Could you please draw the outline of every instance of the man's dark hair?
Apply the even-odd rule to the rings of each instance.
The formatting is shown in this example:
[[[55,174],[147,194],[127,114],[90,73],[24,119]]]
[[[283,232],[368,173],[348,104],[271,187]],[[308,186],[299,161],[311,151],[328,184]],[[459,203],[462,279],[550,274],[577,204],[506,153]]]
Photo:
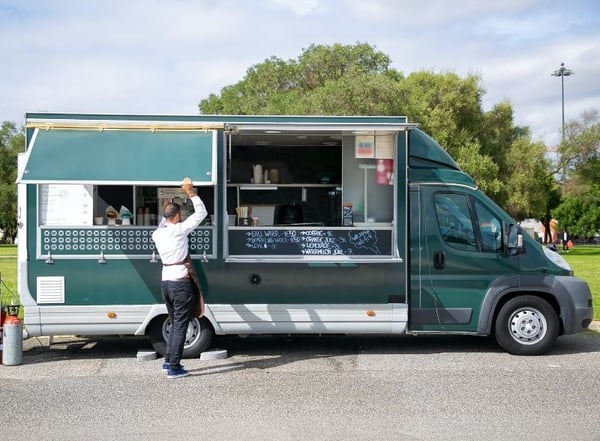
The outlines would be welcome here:
[[[167,219],[171,219],[175,217],[176,215],[180,213],[181,209],[180,205],[176,203],[169,203],[165,206],[164,213],[164,217]]]

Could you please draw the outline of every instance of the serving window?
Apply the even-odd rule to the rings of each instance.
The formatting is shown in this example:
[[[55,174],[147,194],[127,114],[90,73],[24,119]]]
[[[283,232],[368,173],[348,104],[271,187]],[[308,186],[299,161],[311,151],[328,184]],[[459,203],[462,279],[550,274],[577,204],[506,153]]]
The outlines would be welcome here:
[[[147,123],[92,121],[81,123],[56,121],[28,124],[28,146],[23,164],[20,168],[18,182],[36,188],[37,257],[51,262],[53,258],[65,257],[98,258],[101,264],[105,256],[112,255],[123,258],[155,256],[151,233],[161,218],[164,201],[171,200],[181,203],[184,216],[192,204],[179,188],[182,177],[191,177],[209,212],[214,215],[216,205],[217,131],[190,123]],[[216,235],[208,217],[203,225],[190,235],[190,250],[192,255],[216,256],[216,249],[213,242]]]
[[[151,236],[162,215],[162,208],[167,201],[178,202],[182,207],[182,215],[184,219],[193,209],[191,202],[179,187],[87,185],[39,184],[38,203],[38,258],[68,256],[72,257],[95,258],[99,256],[121,256],[145,258],[155,256],[156,252]],[[216,190],[214,186],[203,186],[195,188],[207,207],[209,215],[197,229],[190,234],[189,243],[191,256],[216,257],[215,228],[211,223],[216,204]],[[109,215],[114,206],[114,216]],[[131,212],[131,217],[124,215]]]
[[[398,258],[395,229],[396,195],[395,179],[396,131],[365,130],[358,133],[350,128],[300,130],[288,127],[256,128],[249,127],[244,129],[236,128],[226,144],[228,180],[225,205],[229,219],[226,254],[231,261],[252,259],[280,261],[284,260],[391,259]]]

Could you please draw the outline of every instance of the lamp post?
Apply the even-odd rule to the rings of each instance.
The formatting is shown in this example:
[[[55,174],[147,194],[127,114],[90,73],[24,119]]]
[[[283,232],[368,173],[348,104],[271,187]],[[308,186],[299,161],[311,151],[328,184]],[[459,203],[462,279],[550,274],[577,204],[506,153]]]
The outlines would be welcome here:
[[[564,77],[572,75],[575,73],[573,71],[565,67],[565,63],[563,61],[560,68],[554,71],[550,76],[556,76],[561,78],[561,98],[562,120],[562,137],[561,142],[564,143],[565,139],[565,123],[564,100]],[[565,182],[566,164],[565,164],[562,177],[563,183]]]

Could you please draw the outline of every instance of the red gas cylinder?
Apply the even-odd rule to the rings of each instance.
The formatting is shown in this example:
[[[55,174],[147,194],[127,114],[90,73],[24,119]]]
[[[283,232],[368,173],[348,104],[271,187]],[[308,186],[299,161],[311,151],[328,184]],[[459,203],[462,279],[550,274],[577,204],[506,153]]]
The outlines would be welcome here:
[[[3,326],[3,355],[2,364],[8,366],[14,366],[22,364],[23,352],[23,322],[18,318],[19,305],[10,305],[7,307],[8,311],[8,315],[5,320]]]

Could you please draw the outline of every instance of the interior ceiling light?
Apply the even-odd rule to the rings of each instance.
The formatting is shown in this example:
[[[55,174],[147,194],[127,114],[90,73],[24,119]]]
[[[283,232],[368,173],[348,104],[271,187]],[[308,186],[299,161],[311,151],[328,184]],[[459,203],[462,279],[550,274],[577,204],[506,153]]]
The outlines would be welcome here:
[[[263,140],[259,140],[255,142],[256,145],[261,146],[266,146],[270,144],[270,142],[268,141]]]
[[[282,131],[274,130],[266,130],[265,133],[268,134],[280,134],[281,132]]]

